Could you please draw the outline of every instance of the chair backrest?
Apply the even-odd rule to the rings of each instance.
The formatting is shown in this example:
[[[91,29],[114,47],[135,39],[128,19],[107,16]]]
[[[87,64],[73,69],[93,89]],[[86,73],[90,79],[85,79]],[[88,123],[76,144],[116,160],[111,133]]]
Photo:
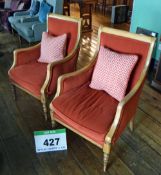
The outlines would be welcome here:
[[[35,0],[31,0],[30,8],[28,9],[31,9],[33,1],[35,1]],[[36,0],[37,1],[41,2],[40,3],[40,5],[43,0]]]
[[[127,93],[133,88],[139,79],[142,73],[146,74],[146,72],[150,63],[151,56],[152,50],[155,40],[155,39],[151,37],[143,36],[137,34],[131,33],[124,31],[120,31],[120,30],[103,27],[99,29],[99,42],[100,40],[99,46],[104,46],[111,49],[112,50],[117,52],[130,54],[134,54],[138,55],[139,58],[137,63],[131,75],[127,90]]]
[[[63,10],[64,0],[46,0],[46,2],[53,6],[53,11],[52,12],[56,14],[63,14]]]
[[[47,31],[54,36],[62,35],[62,34],[66,33],[67,35],[67,54],[68,54],[75,48],[78,43],[80,39],[81,31],[81,20],[73,18],[66,16],[58,15],[54,14],[50,14],[48,17]]]
[[[16,11],[21,0],[12,0],[11,4],[11,8],[10,6],[11,10],[13,10],[14,11],[15,9]]]

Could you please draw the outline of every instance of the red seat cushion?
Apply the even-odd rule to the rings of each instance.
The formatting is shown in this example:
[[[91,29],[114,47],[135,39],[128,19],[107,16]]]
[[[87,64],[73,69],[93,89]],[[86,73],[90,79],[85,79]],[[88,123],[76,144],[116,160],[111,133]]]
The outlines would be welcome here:
[[[16,67],[10,71],[10,76],[11,80],[15,82],[15,83],[19,85],[33,94],[38,97],[40,96],[40,90],[45,80],[46,76],[47,68],[47,64],[43,63],[33,62],[29,64],[26,64],[19,66]]]
[[[56,116],[55,117],[67,124],[86,136],[90,138],[99,144],[103,144],[105,136],[110,127],[115,115],[117,106],[118,105],[118,101],[113,98],[103,91],[99,91],[94,89],[92,89],[86,85],[78,89],[73,90],[65,93],[58,97],[54,100],[52,102]]]

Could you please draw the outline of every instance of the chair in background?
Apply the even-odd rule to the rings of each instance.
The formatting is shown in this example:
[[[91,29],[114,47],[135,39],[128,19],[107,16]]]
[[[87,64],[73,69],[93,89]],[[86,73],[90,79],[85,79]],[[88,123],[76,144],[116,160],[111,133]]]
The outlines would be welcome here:
[[[15,86],[25,91],[42,102],[45,117],[47,120],[47,106],[46,108],[47,99],[51,97],[55,93],[57,84],[57,80],[59,76],[66,73],[71,72],[75,70],[80,47],[81,27],[81,19],[77,19],[65,16],[53,14],[49,14],[47,22],[47,30],[50,35],[57,36],[61,35],[66,33],[67,35],[66,51],[66,55],[64,59],[60,61],[53,62],[48,64],[46,63],[42,63],[38,62],[40,55],[40,44],[28,48],[15,50],[14,53],[14,61],[12,66],[9,71],[9,78],[15,90]]]
[[[8,20],[8,17],[11,16],[16,12],[21,11],[25,9],[28,9],[30,6],[30,0],[13,0],[9,3],[10,2],[6,0],[4,3],[4,8],[1,8],[0,11],[0,16],[1,26],[6,30],[10,32],[11,32],[11,28],[10,24]]]
[[[17,23],[21,23],[23,20],[24,19],[33,17],[38,16],[39,9],[40,7],[40,3],[43,1],[41,0],[32,0],[31,3],[31,5],[29,9],[27,10],[16,12],[12,15],[14,16],[10,16],[8,19],[9,22],[12,28],[13,29],[15,30],[16,29],[15,26]]]
[[[40,10],[38,14],[38,15],[32,17],[26,18],[24,18],[20,21],[22,22],[17,22],[13,24],[14,28],[14,29],[18,34],[20,37],[20,42],[22,37],[24,39],[30,44],[31,43],[37,42],[41,40],[42,32],[45,31],[46,31],[46,20],[44,21],[40,21],[40,13],[46,10],[43,10],[42,6],[45,6],[42,4],[47,4],[47,6],[49,6],[53,9],[50,12],[57,14],[63,14],[63,0],[46,0],[45,2],[41,0],[40,0],[41,4],[40,5]],[[21,46],[21,43],[20,44]]]
[[[70,4],[69,0],[64,0],[63,12],[63,16],[64,15],[70,16]]]
[[[147,71],[150,61],[155,39],[146,36],[142,36],[124,31],[104,27],[100,27],[98,37],[98,45],[95,53],[95,57],[89,65],[75,72],[61,76],[58,80],[57,92],[55,97],[50,104],[52,126],[54,126],[56,121],[102,149],[104,154],[104,172],[106,169],[111,148],[120,136],[129,122],[130,122],[131,131],[133,127],[133,121],[141,91],[143,87]],[[104,58],[104,56],[98,59],[97,58],[101,51],[99,50],[102,48],[108,48],[114,52],[126,55],[133,54],[138,57],[137,63],[131,73],[130,78],[127,82],[127,87],[125,97],[119,101],[109,94],[102,90],[97,90],[89,87],[93,74],[93,70],[95,71],[96,60],[99,61],[99,59]],[[109,82],[112,86],[116,84],[113,81],[115,76],[114,72],[110,72],[113,69],[109,69],[112,81]],[[117,80],[122,76],[119,76],[122,72],[120,68],[116,69],[119,73]],[[100,82],[103,77],[100,72],[99,78]],[[120,90],[119,86],[115,86],[116,90]],[[102,71],[104,64],[107,71],[107,68],[103,61]],[[115,64],[115,58],[112,64]],[[116,70],[115,66],[113,70]],[[99,87],[100,83],[97,84]]]

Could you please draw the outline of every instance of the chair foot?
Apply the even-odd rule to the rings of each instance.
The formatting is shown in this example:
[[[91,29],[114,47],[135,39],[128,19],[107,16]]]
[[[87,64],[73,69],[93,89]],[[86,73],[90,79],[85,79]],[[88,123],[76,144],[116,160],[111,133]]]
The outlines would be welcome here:
[[[104,153],[104,158],[103,162],[104,160],[103,171],[106,172],[107,165],[109,160],[109,154],[108,153]]]
[[[52,110],[50,110],[51,122],[52,129],[53,128],[55,128],[57,123],[56,122],[54,119],[54,115]]]
[[[44,101],[42,102],[43,108],[45,119],[47,122],[47,117],[48,119],[47,114],[47,110],[46,103]]]
[[[129,128],[132,133],[134,129],[134,119],[133,117],[129,123]]]
[[[106,172],[107,165],[109,160],[109,157],[111,149],[111,144],[109,143],[105,143],[103,149],[104,154],[103,163],[103,171]]]
[[[16,87],[12,84],[11,83],[11,87],[13,98],[16,102],[17,97],[16,94]]]
[[[56,122],[55,120],[51,120],[52,129],[53,128],[55,128],[57,123]]]

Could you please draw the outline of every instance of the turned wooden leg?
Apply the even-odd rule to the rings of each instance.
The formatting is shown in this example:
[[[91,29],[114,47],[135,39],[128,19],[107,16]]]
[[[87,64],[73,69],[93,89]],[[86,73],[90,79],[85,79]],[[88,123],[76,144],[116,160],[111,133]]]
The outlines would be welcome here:
[[[132,118],[129,123],[129,128],[132,133],[134,129],[134,118]]]
[[[56,126],[56,121],[54,119],[54,115],[52,110],[50,110],[51,122],[52,128],[55,128]]]
[[[46,121],[47,119],[47,109],[45,100],[43,100],[42,103],[44,113],[45,119]]]
[[[111,144],[109,143],[105,144],[104,145],[103,150],[104,154],[103,163],[103,171],[106,172],[106,170],[109,159],[110,152],[111,148]]]
[[[12,84],[11,83],[11,87],[13,98],[16,102],[17,97],[16,94],[16,87]]]

